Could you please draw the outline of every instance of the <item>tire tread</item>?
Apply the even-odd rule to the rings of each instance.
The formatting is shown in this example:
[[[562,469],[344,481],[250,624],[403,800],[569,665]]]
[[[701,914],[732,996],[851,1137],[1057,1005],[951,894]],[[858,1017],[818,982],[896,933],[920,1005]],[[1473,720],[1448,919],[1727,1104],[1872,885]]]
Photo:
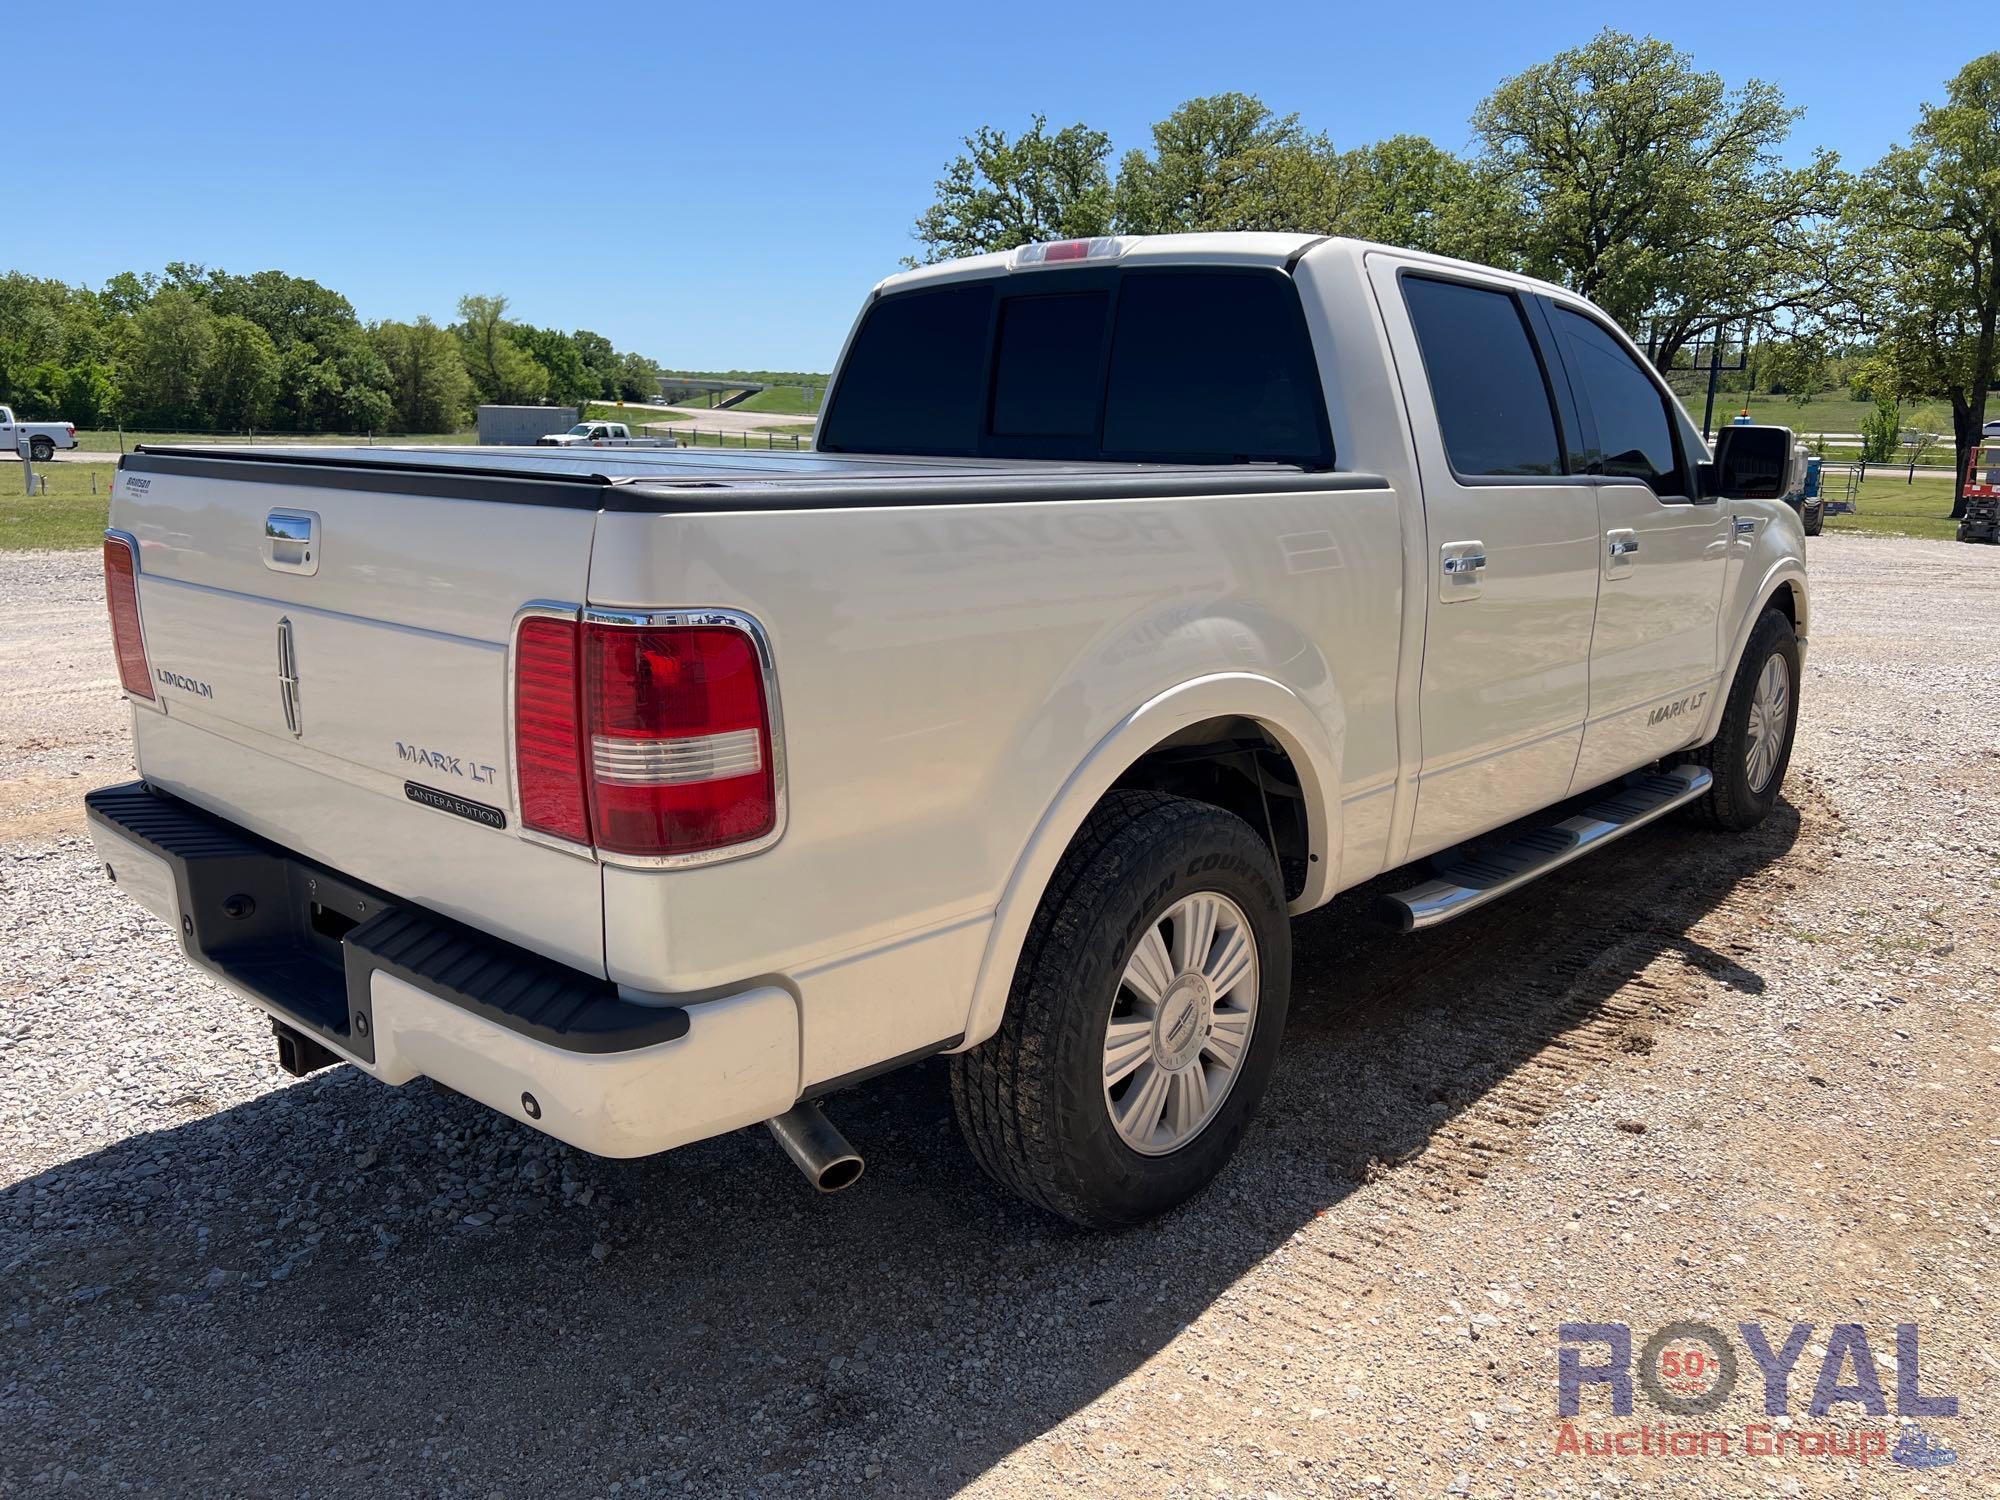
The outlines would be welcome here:
[[[1052,1095],[1053,1067],[1045,1066],[1068,1011],[1067,980],[1078,948],[1094,937],[1078,924],[1101,907],[1132,864],[1158,840],[1218,812],[1206,805],[1153,790],[1113,790],[1091,811],[1062,858],[1038,906],[1019,957],[1003,1024],[987,1042],[951,1057],[950,1078],[955,1117],[977,1163],[995,1181],[1031,1203],[1078,1223],[1102,1223],[1102,1217],[1065,1185],[1077,1181],[1084,1168],[1064,1148],[1078,1133],[1064,1128],[1063,1101]]]

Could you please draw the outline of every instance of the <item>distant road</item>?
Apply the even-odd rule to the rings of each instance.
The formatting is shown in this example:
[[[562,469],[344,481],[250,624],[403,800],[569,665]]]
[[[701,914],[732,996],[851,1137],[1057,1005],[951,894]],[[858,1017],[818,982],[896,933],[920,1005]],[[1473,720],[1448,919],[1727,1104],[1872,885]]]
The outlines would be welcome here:
[[[649,405],[627,402],[620,410],[629,413],[657,413],[688,417],[691,423],[674,425],[691,425],[703,431],[737,433],[758,432],[773,426],[791,426],[802,434],[809,433],[816,421],[815,416],[726,409],[713,409],[703,406],[681,405]],[[637,426],[645,421],[660,419],[637,416],[630,419],[630,425]]]

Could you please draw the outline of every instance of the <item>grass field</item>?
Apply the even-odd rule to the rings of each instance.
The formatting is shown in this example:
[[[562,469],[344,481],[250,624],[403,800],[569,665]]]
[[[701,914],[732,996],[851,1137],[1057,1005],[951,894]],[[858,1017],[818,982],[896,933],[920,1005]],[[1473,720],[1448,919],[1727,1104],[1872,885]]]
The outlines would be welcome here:
[[[592,403],[585,408],[583,420],[624,422],[635,437],[641,435],[639,430],[643,425],[682,422],[692,420],[687,415],[653,409],[643,409],[607,403]]]
[[[112,470],[107,466],[92,464],[55,464],[38,467],[38,473],[47,479],[47,493],[29,499],[23,492],[24,484],[18,464],[0,464],[0,550],[92,548],[100,545],[106,524]]]
[[[1714,420],[1717,427],[1727,425],[1747,403],[1753,422],[1786,426],[1803,435],[1831,432],[1859,433],[1862,422],[1873,415],[1874,403],[1853,400],[1842,393],[1827,393],[1802,405],[1786,396],[1718,392]],[[1903,428],[1922,427],[1947,434],[1947,447],[1951,424],[1948,410],[1936,402],[1902,406],[1899,422]],[[1705,387],[1683,388],[1684,381],[1671,381],[1682,403],[1698,426],[1701,420],[1706,396]]]
[[[365,445],[371,443],[401,445],[413,444],[436,445],[470,444],[476,440],[476,432],[469,431],[455,433],[365,436],[320,434],[252,436],[184,433],[127,431],[122,434],[123,450],[128,452],[142,444],[156,446],[216,443],[270,445]],[[121,434],[116,430],[79,429],[76,435],[79,450],[114,454],[120,452]]]
[[[1888,470],[1871,473],[1858,494],[1859,514],[1827,516],[1825,524],[1828,531],[1893,535],[1950,540],[1956,537],[1956,523],[1948,517],[1952,506],[1953,482],[1944,476],[1919,477],[1907,485],[1900,475]],[[1828,497],[1837,500],[1844,496],[1844,485],[1836,485],[1828,490]]]
[[[805,389],[795,386],[781,386],[754,393],[732,408],[739,411],[802,416],[816,416],[819,410],[819,400],[825,391],[822,385],[816,388],[809,402]]]

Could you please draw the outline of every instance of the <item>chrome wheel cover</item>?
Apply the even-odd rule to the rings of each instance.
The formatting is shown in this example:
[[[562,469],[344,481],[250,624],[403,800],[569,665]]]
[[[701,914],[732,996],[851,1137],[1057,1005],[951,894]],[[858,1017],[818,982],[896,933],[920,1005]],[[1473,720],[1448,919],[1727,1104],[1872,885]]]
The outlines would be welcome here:
[[[1792,686],[1789,665],[1783,655],[1774,653],[1764,664],[1751,699],[1745,747],[1745,769],[1750,790],[1762,793],[1772,780],[1783,748],[1791,711]]]
[[[1111,1121],[1125,1144],[1143,1155],[1158,1156],[1177,1150],[1199,1135],[1217,1115],[1243,1068],[1255,1024],[1260,977],[1256,939],[1244,911],[1224,895],[1204,891],[1182,898],[1149,924],[1125,967],[1108,1021],[1103,1050],[1103,1089]]]

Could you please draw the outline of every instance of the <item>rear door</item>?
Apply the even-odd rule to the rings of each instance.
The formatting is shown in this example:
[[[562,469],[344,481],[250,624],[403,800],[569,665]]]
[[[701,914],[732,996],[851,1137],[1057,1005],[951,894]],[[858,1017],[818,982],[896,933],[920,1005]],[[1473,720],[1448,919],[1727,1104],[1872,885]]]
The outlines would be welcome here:
[[[1385,257],[1371,257],[1371,270],[1408,404],[1422,482],[1428,542],[1429,593],[1420,700],[1422,754],[1411,855],[1431,852],[1562,799],[1569,789],[1586,717],[1589,645],[1598,587],[1596,498],[1590,478],[1573,472],[1566,435],[1575,418],[1559,411],[1558,391],[1534,338],[1521,295],[1504,284],[1443,275]]]
[[[585,596],[598,490],[564,484],[208,459],[156,459],[118,473],[110,523],[137,543],[139,604],[155,702],[135,704],[139,767],[149,781],[335,871],[582,968],[602,972],[601,887],[595,862],[521,838],[510,786],[509,653],[517,615],[534,600],[576,606]]]
[[[1693,454],[1671,397],[1621,336],[1599,317],[1581,308],[1550,302],[1546,310],[1584,420],[1596,481],[1601,583],[1590,660],[1590,712],[1577,769],[1576,789],[1596,786],[1684,747],[1703,722],[1719,676],[1720,614],[1731,542],[1732,516],[1714,501],[1697,501]]]

